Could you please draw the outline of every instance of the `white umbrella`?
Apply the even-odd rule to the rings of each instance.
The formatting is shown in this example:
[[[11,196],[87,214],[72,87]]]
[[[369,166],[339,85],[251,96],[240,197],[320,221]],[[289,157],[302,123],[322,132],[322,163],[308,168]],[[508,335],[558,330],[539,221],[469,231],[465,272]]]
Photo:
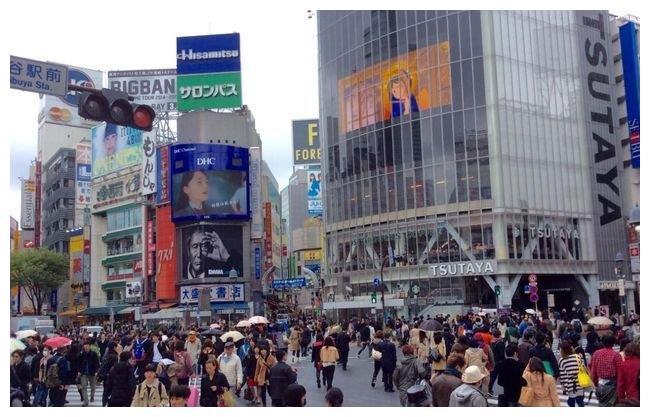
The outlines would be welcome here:
[[[588,324],[605,326],[609,326],[613,324],[613,321],[608,318],[604,316],[595,316],[588,320]]]
[[[269,322],[265,317],[261,316],[254,316],[249,319],[248,318],[248,322],[252,325],[257,324],[268,324]]]
[[[536,311],[533,309],[526,309],[525,312],[529,314],[536,315]]]
[[[218,323],[214,323],[210,325],[210,329],[216,329],[214,328],[220,329],[221,327],[222,326]]]
[[[229,331],[220,336],[220,338],[223,342],[227,342],[228,338],[232,338],[232,342],[236,342],[244,338],[244,335],[237,331]]]
[[[20,330],[16,332],[16,337],[18,340],[22,340],[33,336],[37,334],[38,333],[34,330]]]
[[[249,321],[245,320],[242,320],[238,322],[235,327],[250,327],[251,325]]]
[[[21,342],[22,341],[12,338],[10,340],[10,352],[12,352],[16,350],[23,350],[27,347]]]

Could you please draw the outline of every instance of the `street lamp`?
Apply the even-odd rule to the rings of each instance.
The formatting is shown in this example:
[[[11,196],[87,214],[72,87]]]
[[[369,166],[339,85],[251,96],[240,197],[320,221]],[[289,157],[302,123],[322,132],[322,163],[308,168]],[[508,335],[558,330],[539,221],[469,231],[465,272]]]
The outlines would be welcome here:
[[[627,312],[625,298],[625,276],[623,268],[625,262],[625,258],[623,253],[619,252],[616,254],[615,261],[616,265],[615,269],[615,273],[617,278],[619,297],[621,308],[621,313],[625,316]]]

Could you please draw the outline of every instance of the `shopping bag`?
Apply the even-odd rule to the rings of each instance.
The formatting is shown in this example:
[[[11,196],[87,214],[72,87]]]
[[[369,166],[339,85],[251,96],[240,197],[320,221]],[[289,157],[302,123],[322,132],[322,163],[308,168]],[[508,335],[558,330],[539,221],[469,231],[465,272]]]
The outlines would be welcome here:
[[[226,390],[222,396],[222,400],[224,405],[224,407],[235,407],[236,405],[236,401],[233,394],[230,390]]]
[[[578,384],[581,388],[585,389],[594,385],[587,370],[584,364],[579,355],[575,355],[578,362]]]
[[[187,401],[187,406],[190,407],[198,407],[199,405],[199,391],[197,387],[197,378],[192,378],[189,385],[190,391],[190,395]]]
[[[534,398],[534,393],[532,388],[530,387],[524,386],[522,388],[519,400],[519,404],[523,406],[531,406],[533,402]]]

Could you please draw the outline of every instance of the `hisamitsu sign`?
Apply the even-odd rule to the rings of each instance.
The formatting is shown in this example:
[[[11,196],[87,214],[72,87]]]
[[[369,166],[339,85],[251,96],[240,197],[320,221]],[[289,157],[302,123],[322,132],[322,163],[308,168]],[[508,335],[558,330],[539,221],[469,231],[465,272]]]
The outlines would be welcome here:
[[[37,61],[20,57],[10,56],[10,88],[50,95],[64,97],[67,93],[68,70],[67,66],[45,62]]]

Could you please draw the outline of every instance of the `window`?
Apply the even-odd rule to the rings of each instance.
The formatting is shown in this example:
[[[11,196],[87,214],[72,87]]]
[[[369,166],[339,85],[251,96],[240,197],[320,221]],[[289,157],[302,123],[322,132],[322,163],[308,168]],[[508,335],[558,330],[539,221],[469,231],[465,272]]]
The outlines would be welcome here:
[[[141,208],[137,206],[123,209],[119,209],[114,211],[108,212],[107,217],[107,231],[113,231],[142,225],[141,224]]]

